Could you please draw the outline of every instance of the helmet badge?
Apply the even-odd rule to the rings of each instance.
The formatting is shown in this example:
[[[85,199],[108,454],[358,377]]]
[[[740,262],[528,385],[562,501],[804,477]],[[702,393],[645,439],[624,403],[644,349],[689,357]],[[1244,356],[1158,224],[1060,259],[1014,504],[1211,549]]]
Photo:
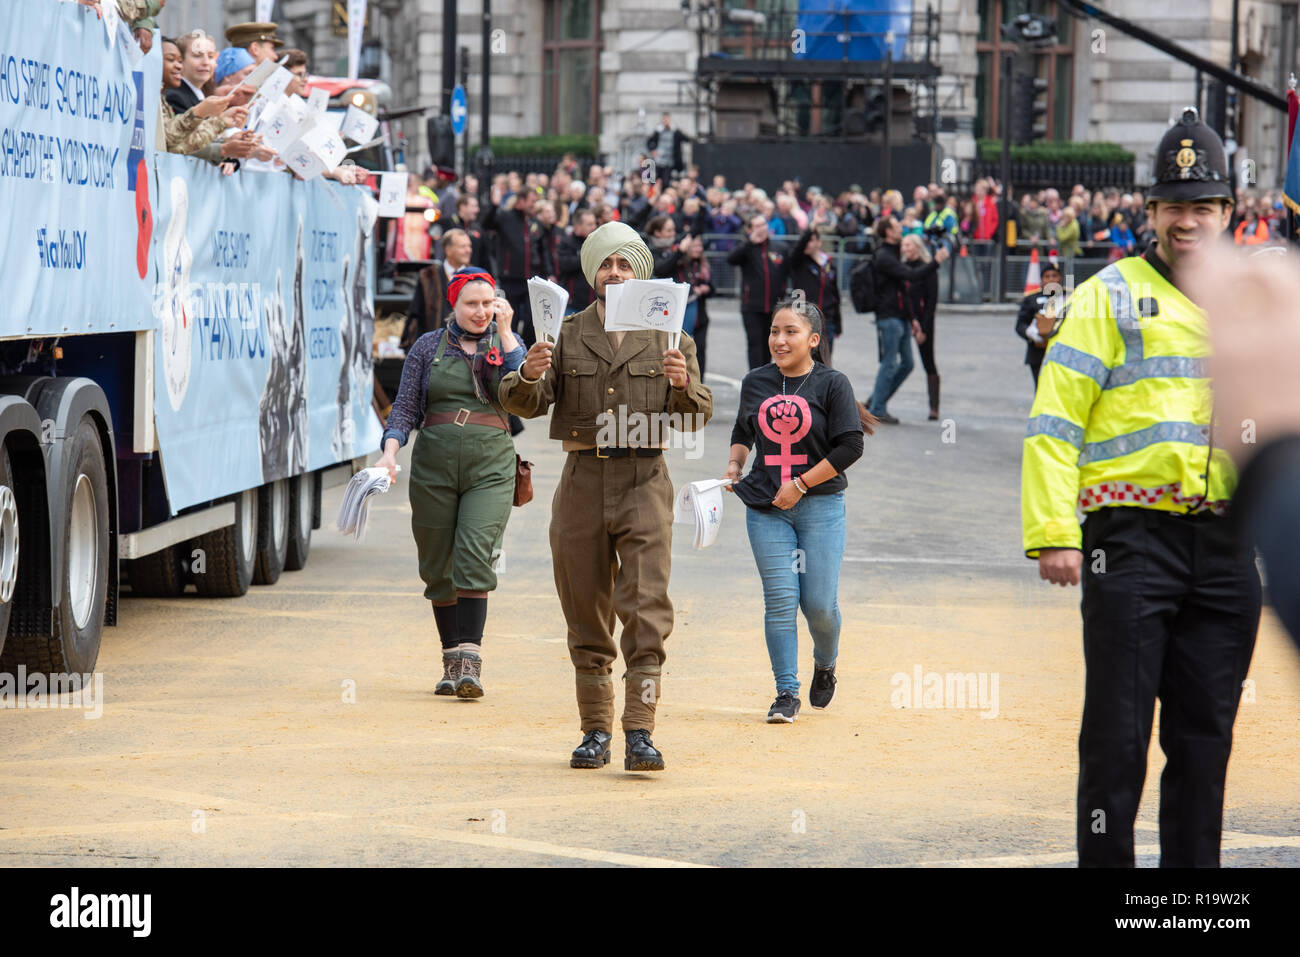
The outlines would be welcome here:
[[[1179,170],[1180,179],[1186,180],[1190,177],[1191,169],[1196,163],[1196,152],[1193,148],[1193,140],[1189,138],[1180,140],[1181,148],[1177,151],[1175,162]]]

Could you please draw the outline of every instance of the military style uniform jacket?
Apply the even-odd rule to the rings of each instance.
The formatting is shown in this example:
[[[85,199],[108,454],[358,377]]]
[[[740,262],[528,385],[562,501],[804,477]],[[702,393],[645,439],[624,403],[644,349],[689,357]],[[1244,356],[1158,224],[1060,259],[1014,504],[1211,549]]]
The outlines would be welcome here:
[[[549,437],[593,446],[602,427],[601,414],[619,415],[620,406],[625,406],[628,413],[667,413],[702,416],[697,425],[701,428],[713,414],[712,392],[701,383],[695,344],[684,332],[678,347],[685,357],[690,382],[683,391],[673,388],[663,372],[663,352],[669,347],[667,332],[627,331],[616,352],[593,303],[564,321],[553,351],[551,369],[536,383],[525,382],[518,371],[503,377],[498,400],[510,412],[526,418],[539,417],[554,403]],[[695,431],[697,419],[684,419],[681,429]]]

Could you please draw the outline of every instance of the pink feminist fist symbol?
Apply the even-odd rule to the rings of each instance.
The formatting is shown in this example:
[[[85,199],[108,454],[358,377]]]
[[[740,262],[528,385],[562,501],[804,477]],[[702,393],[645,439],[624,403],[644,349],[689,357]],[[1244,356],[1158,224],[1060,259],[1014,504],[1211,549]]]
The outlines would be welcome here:
[[[781,485],[792,480],[792,466],[807,464],[807,455],[792,455],[792,446],[809,432],[812,422],[811,412],[806,400],[799,396],[775,395],[762,402],[758,413],[759,427],[766,437],[781,447],[781,452],[777,455],[769,454],[764,457],[765,464],[781,466]]]

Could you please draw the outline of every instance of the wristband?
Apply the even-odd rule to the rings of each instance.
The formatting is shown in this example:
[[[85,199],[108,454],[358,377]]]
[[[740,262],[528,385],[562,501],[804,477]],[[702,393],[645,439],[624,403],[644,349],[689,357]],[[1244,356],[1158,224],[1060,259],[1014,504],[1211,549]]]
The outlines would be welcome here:
[[[809,490],[808,488],[797,475],[793,480],[794,483],[801,494],[806,495]]]

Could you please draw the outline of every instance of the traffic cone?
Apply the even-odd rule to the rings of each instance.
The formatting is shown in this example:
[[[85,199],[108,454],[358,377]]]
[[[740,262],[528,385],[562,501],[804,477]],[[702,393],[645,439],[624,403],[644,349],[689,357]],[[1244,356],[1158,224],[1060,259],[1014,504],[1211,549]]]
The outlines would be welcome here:
[[[968,257],[968,245],[964,243],[960,245],[959,258],[964,258]]]
[[[1031,251],[1030,261],[1026,278],[1024,290],[1024,295],[1027,296],[1041,291],[1041,271],[1038,250],[1035,246]]]

